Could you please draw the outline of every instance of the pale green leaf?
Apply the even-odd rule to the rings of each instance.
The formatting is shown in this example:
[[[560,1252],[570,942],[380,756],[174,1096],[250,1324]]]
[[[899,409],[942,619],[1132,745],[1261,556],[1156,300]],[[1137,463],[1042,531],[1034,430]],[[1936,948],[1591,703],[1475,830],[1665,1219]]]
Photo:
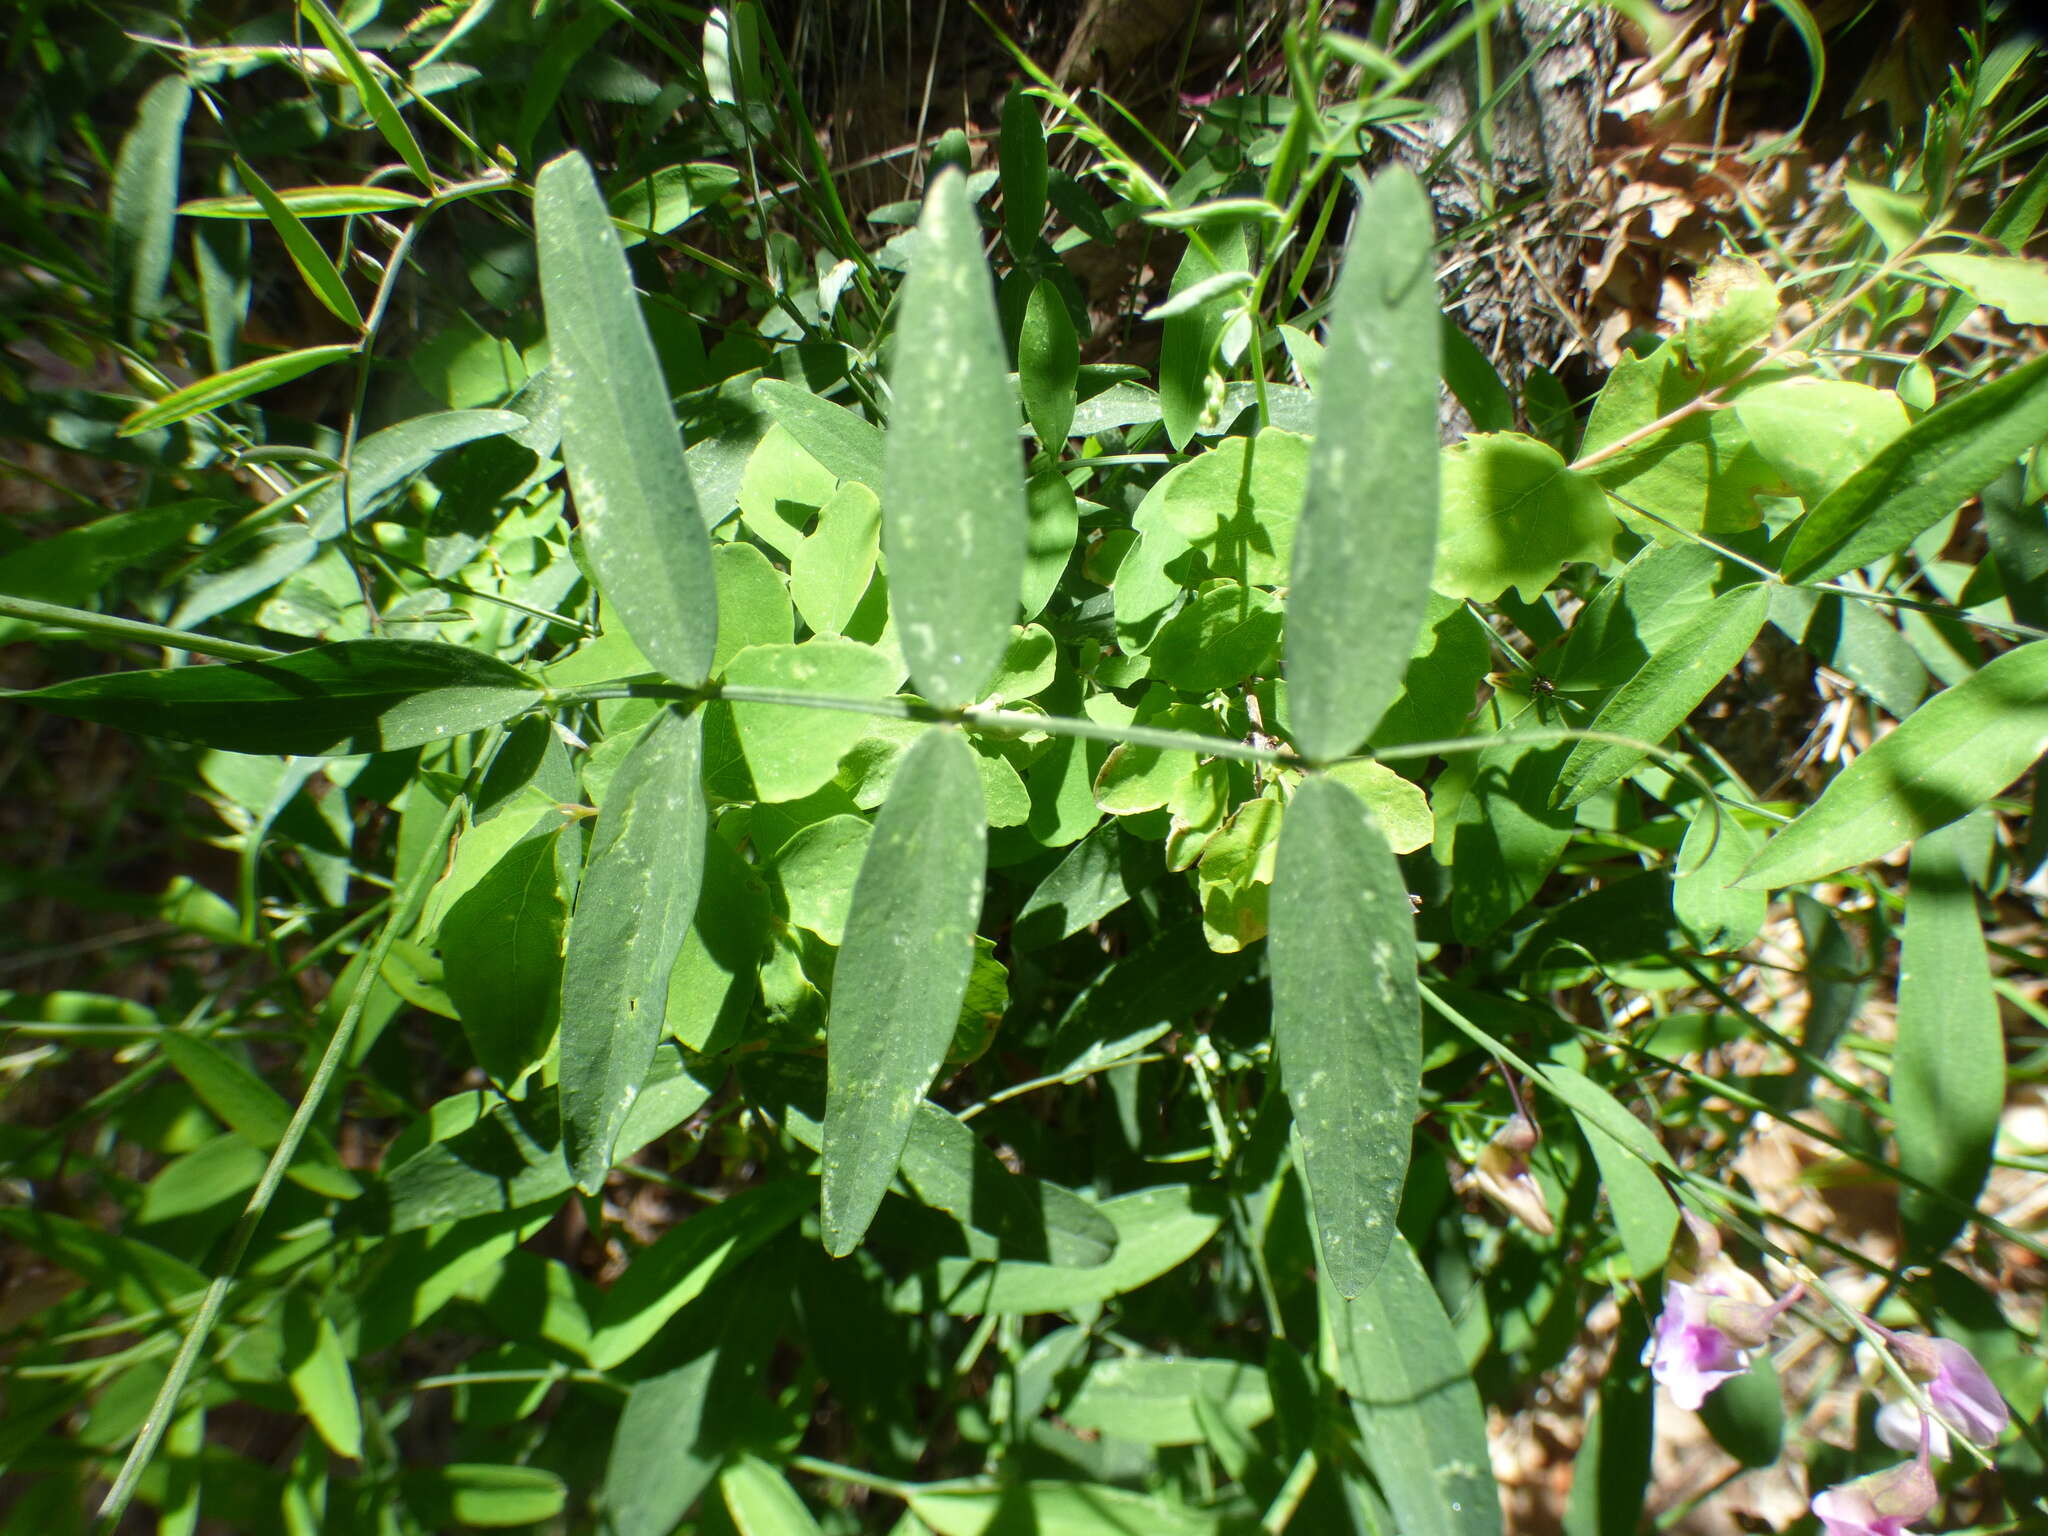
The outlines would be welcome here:
[[[1957,253],[1921,256],[1920,263],[1948,282],[1965,290],[1981,303],[1997,308],[2015,325],[2048,325],[2048,262],[2033,259]]]
[[[134,411],[120,423],[119,436],[130,437],[179,422],[280,385],[358,351],[354,343],[322,345],[264,357],[194,382]]]
[[[344,324],[360,332],[364,327],[364,316],[331,257],[291,208],[284,204],[248,163],[237,156],[234,163],[239,176],[286,247],[287,254],[317,299]]]
[[[319,33],[337,63],[348,75],[364,108],[384,138],[412,172],[430,191],[437,186],[419,145],[390,96],[371,61],[363,55],[344,26],[322,0],[301,0],[301,9]]]
[[[875,727],[872,720],[856,711],[734,701],[731,714],[759,800],[770,802],[793,800],[808,795],[832,779],[842,758]],[[730,689],[755,688],[879,700],[889,697],[898,679],[898,670],[881,650],[842,638],[825,636],[794,645],[755,645],[739,652],[725,668],[725,683]]]
[[[855,480],[877,491],[882,486],[883,432],[853,410],[820,397],[798,385],[776,378],[762,378],[753,385],[753,395],[776,421],[815,460],[839,480]]]
[[[1539,594],[1568,562],[1607,562],[1619,526],[1598,483],[1569,469],[1554,448],[1518,433],[1471,437],[1442,453],[1442,508],[1433,587],[1446,596],[1491,602],[1512,584],[1526,601]]]

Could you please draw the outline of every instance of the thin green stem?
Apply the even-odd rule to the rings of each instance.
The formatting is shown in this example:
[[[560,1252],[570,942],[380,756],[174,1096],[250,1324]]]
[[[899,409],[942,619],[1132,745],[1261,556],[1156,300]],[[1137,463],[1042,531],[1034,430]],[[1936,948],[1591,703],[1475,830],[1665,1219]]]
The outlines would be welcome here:
[[[241,662],[269,660],[285,654],[272,648],[208,636],[189,631],[0,594],[0,617],[17,618],[59,629],[67,629]]]

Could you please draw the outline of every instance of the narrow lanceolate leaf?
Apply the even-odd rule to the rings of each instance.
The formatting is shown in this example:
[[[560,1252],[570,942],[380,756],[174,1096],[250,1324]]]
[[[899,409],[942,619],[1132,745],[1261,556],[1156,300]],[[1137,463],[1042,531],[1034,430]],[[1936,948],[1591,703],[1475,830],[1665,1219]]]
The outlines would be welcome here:
[[[1986,1178],[2005,1094],[2005,1050],[1976,901],[1966,869],[1967,826],[1956,825],[1921,838],[1912,852],[1898,991],[1897,1041],[1893,1055],[1890,1092],[1901,1169],[1968,1206],[1974,1204]],[[1960,1212],[1936,1204],[1920,1191],[1908,1188],[1901,1193],[1901,1212],[1910,1242],[1927,1257],[1940,1253],[1961,1225]]]
[[[395,750],[448,739],[498,723],[534,705],[540,687],[517,669],[491,656],[446,643],[364,639],[341,642],[260,661],[105,674],[6,696],[69,716],[132,731],[236,752],[322,756]]]
[[[121,422],[118,433],[122,437],[134,436],[212,410],[282,384],[356,352],[355,344],[344,343],[317,346],[265,357],[200,380],[135,411]]]
[[[1769,588],[1755,583],[1721,595],[1653,654],[1608,702],[1592,723],[1592,729],[1655,745],[1677,728],[1741,660],[1763,626],[1769,606]],[[1647,756],[1645,748],[1624,742],[1579,741],[1565,761],[1552,799],[1563,808],[1573,807],[1622,778]]]
[[[114,270],[121,283],[120,297],[132,326],[146,321],[158,313],[171,266],[183,129],[191,104],[191,87],[181,75],[159,80],[143,97],[134,126],[122,142],[112,182],[109,223]]]
[[[1457,1336],[1430,1281],[1405,1239],[1396,1238],[1375,1286],[1353,1302],[1331,1303],[1340,1377],[1360,1427],[1362,1449],[1403,1536],[1497,1536],[1501,1529],[1499,1498],[1490,1469],[1485,1412]]]
[[[1288,802],[1282,827],[1269,914],[1274,1038],[1304,1158],[1327,1278],[1343,1297],[1355,1297],[1372,1282],[1389,1250],[1409,1158],[1420,1068],[1420,1021],[1412,915],[1396,858],[1354,794],[1334,780],[1312,774]]]
[[[565,1150],[578,1186],[594,1194],[604,1182],[618,1137],[652,1061],[663,1027],[669,979],[694,912],[702,872],[706,817],[701,781],[701,715],[665,710],[628,754],[606,792],[568,931],[563,964],[560,1039],[560,1097]]]
[[[822,1208],[825,1245],[837,1257],[857,1246],[893,1180],[919,1104],[945,1059],[965,995],[982,901],[986,853],[986,812],[973,751],[956,730],[928,730],[903,756],[864,857],[834,974],[827,1037],[828,1081],[822,1152]]]
[[[1016,405],[1010,387],[993,286],[981,252],[979,228],[961,176],[948,172],[933,182],[920,223],[915,257],[900,300],[895,359],[891,372],[892,413],[884,447],[883,534],[897,632],[916,692],[935,705],[951,709],[974,703],[1002,659],[1016,612],[1026,552],[1028,526]]]
[[[1075,415],[1079,357],[1078,339],[1059,289],[1049,280],[1041,279],[1033,288],[1026,307],[1018,343],[1019,389],[1028,417],[1044,451],[1058,455],[1065,445]]]
[[[1963,682],[1932,697],[1833,780],[1815,804],[1768,842],[1737,883],[1748,888],[1789,886],[1808,882],[1889,853],[1907,841],[1960,819],[2006,787],[2048,750],[2048,641],[2036,641],[1995,659]]]
[[[1872,461],[1829,494],[1798,528],[1782,567],[1788,580],[1804,582],[1826,579],[1896,553],[1987,485],[2000,471],[2048,435],[2048,358],[2037,358],[1989,384],[1957,394],[1882,449]]]
[[[323,0],[302,0],[302,9],[356,90],[362,105],[384,138],[418,179],[432,190],[436,184],[418,143],[377,74],[375,66],[357,48],[351,36]]]
[[[555,374],[562,394],[562,445],[585,547],[603,596],[642,653],[677,683],[700,683],[710,672],[717,632],[713,566],[660,365],[642,315],[624,254],[589,165],[573,152],[546,165],[537,177],[535,199],[539,275]]]
[[[364,328],[364,317],[334,262],[296,213],[292,211],[247,163],[238,156],[234,159],[237,173],[280,238],[292,262],[317,299],[340,320],[358,331]]]
[[[339,217],[425,207],[428,199],[393,188],[365,185],[319,185],[302,187],[273,189],[273,196],[300,218]],[[260,220],[268,217],[264,204],[252,196],[196,199],[179,206],[178,213],[188,217],[234,220]]]
[[[1411,173],[1391,169],[1373,180],[1363,200],[1338,286],[1323,364],[1316,437],[1293,551],[1286,654],[1293,738],[1310,759],[1338,758],[1358,748],[1396,696],[1426,608],[1437,539],[1439,484],[1436,407],[1441,321],[1435,284],[1430,205]]]

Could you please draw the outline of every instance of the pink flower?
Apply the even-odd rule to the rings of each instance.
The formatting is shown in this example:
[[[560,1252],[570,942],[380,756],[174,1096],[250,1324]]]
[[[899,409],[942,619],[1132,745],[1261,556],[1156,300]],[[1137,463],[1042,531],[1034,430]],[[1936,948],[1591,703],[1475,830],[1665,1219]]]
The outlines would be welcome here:
[[[1673,1279],[1667,1283],[1664,1309],[1646,1356],[1655,1380],[1668,1389],[1679,1406],[1696,1411],[1712,1391],[1749,1368],[1752,1350],[1766,1343],[1778,1317],[1800,1297],[1801,1287],[1774,1302],[1759,1282],[1719,1254],[1716,1247],[1703,1250],[1704,1261],[1689,1280]]]
[[[1994,1445],[2005,1430],[2010,1415],[2004,1400],[1986,1372],[1965,1347],[1951,1340],[1881,1330],[1909,1374],[1926,1385],[1927,1395],[1938,1419],[1929,1429],[1934,1454],[1946,1459],[1948,1432],[1958,1433],[1978,1446]],[[1912,1449],[1919,1442],[1922,1416],[1913,1404],[1900,1402],[1888,1405],[1878,1416],[1878,1436],[1897,1449]]]
[[[1904,1536],[1909,1525],[1927,1515],[1937,1500],[1937,1488],[1927,1465],[1924,1450],[1920,1459],[1825,1490],[1812,1499],[1811,1510],[1821,1520],[1826,1536]]]

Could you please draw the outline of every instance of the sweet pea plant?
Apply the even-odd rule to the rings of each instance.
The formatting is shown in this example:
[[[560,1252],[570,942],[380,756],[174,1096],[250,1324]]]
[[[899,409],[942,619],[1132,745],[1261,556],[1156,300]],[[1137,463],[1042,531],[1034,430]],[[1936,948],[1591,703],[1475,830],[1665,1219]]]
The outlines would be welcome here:
[[[164,1529],[1167,1533],[1341,1531],[1487,1536],[1504,1528],[1488,1431],[1570,1360],[1593,1363],[1565,1530],[1632,1532],[1646,1516],[1655,1414],[1698,1411],[1738,1465],[1798,1464],[1826,1532],[1895,1536],[1943,1509],[2038,1519],[2044,1369],[2011,1286],[2048,1248],[1987,1198],[2008,1086],[2039,1082],[2039,1049],[2009,1055],[2001,998],[2039,1030],[2031,956],[1986,934],[1992,906],[2038,901],[2041,835],[2024,795],[2048,739],[2048,545],[2038,447],[2048,434],[2048,268],[2024,255],[2048,200],[2048,164],[2025,170],[2029,44],[1981,50],[1888,164],[1851,185],[1822,243],[1717,262],[1676,332],[1634,349],[1577,408],[1547,373],[1505,383],[1444,316],[1440,221],[1415,171],[1385,162],[1429,69],[1484,38],[1494,10],[1446,7],[1430,32],[1285,27],[1285,93],[1216,99],[1184,145],[1134,151],[1024,53],[992,144],[941,140],[909,203],[850,210],[762,10],[302,4],[297,14],[167,16],[119,41],[28,32],[57,76],[119,60],[132,118],[86,208],[47,161],[5,189],[20,272],[4,410],[23,439],[121,467],[119,499],[0,552],[0,633],[49,676],[7,706],[31,751],[81,720],[136,736],[134,764],[198,796],[228,889],[180,876],[149,914],[228,957],[204,973],[166,947],[142,989],[11,991],[5,1242],[56,1279],[7,1312],[6,1458],[23,1527],[59,1531],[153,1505]],[[1899,1193],[1896,1262],[1809,1227],[1740,1165],[1764,1135],[1795,1139]],[[1067,253],[1141,237],[1174,262],[1154,367],[1097,355]],[[1761,766],[1727,726],[1760,656],[1825,679],[1836,747]],[[61,387],[24,365],[32,347],[123,373],[118,390]],[[68,1072],[95,1085],[66,1109],[37,1108],[36,1086]],[[1440,448],[1441,385],[1475,429]],[[305,334],[258,325],[282,286]],[[1897,938],[1896,1009],[1868,1007]],[[1838,1417],[1787,1428],[1785,1393]],[[1786,1029],[1771,975],[1809,1000]]]

